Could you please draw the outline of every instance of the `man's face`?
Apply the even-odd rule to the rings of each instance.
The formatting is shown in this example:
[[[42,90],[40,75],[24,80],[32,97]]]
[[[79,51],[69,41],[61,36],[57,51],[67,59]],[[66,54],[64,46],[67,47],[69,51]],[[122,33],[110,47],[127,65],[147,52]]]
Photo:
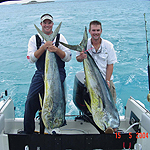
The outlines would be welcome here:
[[[42,30],[44,33],[48,35],[52,34],[52,30],[54,23],[50,20],[47,19],[45,20],[42,22],[41,21]]]
[[[91,25],[91,29],[90,27],[89,32],[91,35],[92,39],[97,40],[100,38],[102,31],[101,26],[99,25]]]

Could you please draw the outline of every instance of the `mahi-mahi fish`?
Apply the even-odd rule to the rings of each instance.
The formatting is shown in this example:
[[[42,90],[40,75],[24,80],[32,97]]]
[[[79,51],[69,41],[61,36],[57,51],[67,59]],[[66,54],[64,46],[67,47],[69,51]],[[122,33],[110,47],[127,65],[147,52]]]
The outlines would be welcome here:
[[[103,131],[104,131],[109,127],[114,128],[118,128],[120,124],[120,121],[118,112],[116,108],[116,106],[109,89],[106,82],[103,77],[100,71],[95,62],[88,51],[86,50],[87,48],[87,44],[88,38],[87,29],[85,26],[85,31],[83,37],[83,39],[79,45],[69,45],[61,42],[63,45],[70,49],[81,52],[82,51],[87,51],[86,54],[87,54],[87,58],[83,60],[83,63],[85,75],[85,84],[89,92],[90,98],[90,104],[88,104],[85,100],[85,103],[89,111],[91,112],[92,116],[93,119],[96,125]]]
[[[65,121],[65,107],[66,105],[64,93],[62,87],[61,81],[60,80],[60,76],[57,63],[56,60],[55,54],[54,52],[50,52],[47,50],[46,49],[45,63],[44,82],[44,98],[43,103],[40,96],[41,95],[39,95],[42,108],[42,112],[41,116],[44,124],[46,128],[47,128],[50,133],[51,129],[58,128],[64,125]],[[62,23],[60,23],[53,33],[50,36],[45,34],[35,25],[35,27],[39,33],[43,38],[46,41],[53,41],[57,34],[58,34],[61,24]]]

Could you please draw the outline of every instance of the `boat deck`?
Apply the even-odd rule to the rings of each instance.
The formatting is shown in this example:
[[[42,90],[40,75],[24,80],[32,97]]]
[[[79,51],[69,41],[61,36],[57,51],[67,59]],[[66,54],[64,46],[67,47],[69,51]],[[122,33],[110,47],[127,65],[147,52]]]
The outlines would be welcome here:
[[[70,120],[69,117],[67,121],[66,119],[66,125],[60,128],[60,134],[99,134],[99,132],[92,124],[81,119],[74,120]],[[23,131],[23,118],[16,118],[14,119],[7,119],[5,124],[5,133],[8,134],[16,134],[20,131]],[[135,130],[132,128],[130,128],[127,132],[127,127],[130,127],[129,122],[129,120],[125,119],[124,116],[120,116],[120,125],[118,131],[119,132],[126,133],[128,132],[135,133]],[[39,133],[40,131],[40,121],[37,119],[35,119],[35,131]],[[48,133],[45,129],[45,133],[47,134]]]
[[[23,118],[15,118],[15,114],[14,107],[12,99],[9,98],[7,101],[0,101],[0,140],[1,150],[17,150],[15,149],[24,150],[26,146],[32,149],[42,149],[46,150],[49,149],[54,150],[59,149],[65,150],[69,149],[74,150],[81,150],[86,149],[84,150],[103,149],[122,149],[124,148],[129,149],[133,149],[136,144],[141,145],[144,150],[148,147],[150,147],[150,131],[149,127],[150,121],[150,115],[149,111],[145,109],[143,105],[139,102],[131,98],[127,101],[126,110],[125,116],[120,116],[120,125],[117,133],[111,134],[100,134],[99,132],[92,124],[81,119],[75,119],[75,116],[70,117],[66,117],[67,125],[60,128],[60,133],[55,135],[49,134],[45,129],[45,134],[21,134],[17,134],[18,132],[23,130]],[[35,130],[39,133],[40,129],[39,120],[35,118]]]

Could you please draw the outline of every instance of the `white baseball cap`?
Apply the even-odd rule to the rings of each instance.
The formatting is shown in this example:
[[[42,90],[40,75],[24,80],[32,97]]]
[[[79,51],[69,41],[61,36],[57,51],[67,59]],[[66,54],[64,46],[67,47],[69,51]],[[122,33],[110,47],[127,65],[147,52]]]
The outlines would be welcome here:
[[[41,22],[42,22],[47,19],[52,21],[53,23],[53,17],[49,14],[45,14],[41,16]]]

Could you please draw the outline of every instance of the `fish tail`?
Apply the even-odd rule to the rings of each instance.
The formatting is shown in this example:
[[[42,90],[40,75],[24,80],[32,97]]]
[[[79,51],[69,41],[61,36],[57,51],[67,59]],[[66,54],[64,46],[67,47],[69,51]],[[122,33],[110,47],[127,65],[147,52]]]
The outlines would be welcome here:
[[[82,50],[79,45],[71,45],[61,42],[59,42],[59,43],[68,48],[72,50],[78,51],[81,52]]]

